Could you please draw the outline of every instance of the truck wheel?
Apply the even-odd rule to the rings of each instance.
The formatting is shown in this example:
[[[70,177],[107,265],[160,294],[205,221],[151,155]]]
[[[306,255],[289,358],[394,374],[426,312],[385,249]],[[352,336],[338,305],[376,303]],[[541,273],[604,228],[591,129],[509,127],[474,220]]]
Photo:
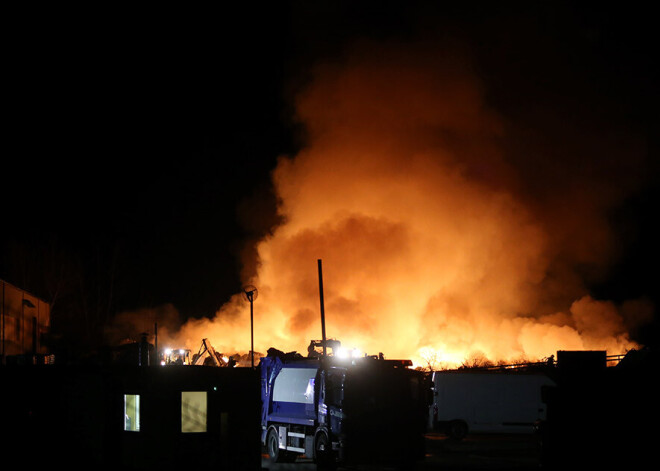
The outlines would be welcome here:
[[[270,458],[273,462],[282,463],[287,462],[291,462],[293,457],[295,460],[295,456],[292,457],[290,453],[287,451],[279,448],[279,436],[275,428],[271,428],[268,433],[266,443],[267,451]]]
[[[449,424],[448,435],[453,439],[458,440],[462,440],[467,435],[468,429],[467,424],[463,421],[459,420],[455,420]]]
[[[328,471],[336,469],[336,464],[334,458],[334,453],[332,452],[330,440],[325,432],[318,432],[315,438],[315,460],[318,470]]]

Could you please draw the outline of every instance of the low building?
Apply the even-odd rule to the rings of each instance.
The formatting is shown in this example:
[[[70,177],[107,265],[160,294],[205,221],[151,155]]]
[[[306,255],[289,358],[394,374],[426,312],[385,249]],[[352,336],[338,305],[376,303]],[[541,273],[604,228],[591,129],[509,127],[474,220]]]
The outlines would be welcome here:
[[[6,426],[6,435],[2,443],[6,461],[13,451],[21,450],[21,462],[30,469],[55,468],[59,466],[128,470],[207,469],[234,471],[261,470],[260,415],[260,379],[257,370],[249,368],[222,368],[202,366],[138,366],[116,365],[99,367],[63,365],[7,365],[0,368],[0,413]]]
[[[19,358],[28,359],[32,362],[37,362],[48,354],[47,347],[43,341],[50,328],[50,305],[34,295],[0,279],[0,355],[3,364],[10,358]]]

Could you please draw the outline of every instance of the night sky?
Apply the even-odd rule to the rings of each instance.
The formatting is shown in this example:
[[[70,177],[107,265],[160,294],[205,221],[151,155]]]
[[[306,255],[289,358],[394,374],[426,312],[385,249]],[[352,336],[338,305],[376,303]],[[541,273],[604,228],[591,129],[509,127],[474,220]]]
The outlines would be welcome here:
[[[277,223],[269,176],[280,155],[293,155],[304,143],[305,133],[292,119],[292,97],[306,82],[312,64],[338,60],[357,38],[404,41],[424,35],[460,42],[469,50],[490,103],[510,119],[524,119],[531,103],[610,111],[648,144],[648,180],[610,217],[621,238],[622,257],[610,278],[592,289],[613,299],[657,294],[658,231],[651,226],[657,216],[658,95],[653,16],[641,6],[574,6],[568,2],[470,2],[306,2],[286,1],[203,10],[132,9],[123,11],[39,9],[4,12],[9,39],[5,44],[4,142],[0,179],[3,213],[0,277],[48,300],[52,280],[44,280],[44,266],[69,266],[106,290],[112,277],[112,296],[102,296],[109,313],[171,303],[185,316],[209,316],[241,288],[242,261],[253,243]],[[546,128],[548,141],[554,130]]]

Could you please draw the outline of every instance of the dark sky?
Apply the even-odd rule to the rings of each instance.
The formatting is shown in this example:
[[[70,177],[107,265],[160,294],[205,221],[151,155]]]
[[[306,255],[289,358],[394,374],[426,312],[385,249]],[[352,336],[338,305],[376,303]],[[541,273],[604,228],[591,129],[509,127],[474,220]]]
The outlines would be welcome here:
[[[356,38],[407,40],[420,34],[457,38],[467,44],[494,106],[513,116],[529,102],[552,102],[558,95],[582,106],[613,106],[629,127],[647,138],[653,162],[650,183],[615,217],[636,222],[625,230],[626,254],[619,271],[601,290],[653,291],[659,279],[655,273],[640,275],[637,262],[657,261],[656,233],[650,224],[657,213],[657,74],[652,14],[630,5],[579,7],[560,2],[480,2],[308,2],[284,1],[203,10],[85,10],[37,9],[9,10],[3,15],[10,34],[5,46],[4,141],[0,181],[3,210],[2,236],[3,256],[0,277],[19,285],[32,279],[16,260],[16,243],[35,253],[52,242],[89,260],[101,251],[104,263],[117,253],[115,304],[117,310],[154,306],[170,301],[183,313],[196,316],[212,313],[240,288],[241,254],[250,241],[264,234],[275,221],[268,177],[280,154],[294,154],[302,135],[291,119],[291,94],[306,81],[310,64],[333,59]],[[576,80],[580,82],[583,96],[563,96]]]

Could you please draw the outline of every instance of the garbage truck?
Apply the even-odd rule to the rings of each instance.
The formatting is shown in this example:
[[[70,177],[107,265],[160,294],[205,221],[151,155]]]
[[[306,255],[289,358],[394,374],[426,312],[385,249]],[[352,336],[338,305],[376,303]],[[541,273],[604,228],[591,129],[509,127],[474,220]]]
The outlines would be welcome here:
[[[356,358],[340,358],[330,355],[309,355],[305,357],[295,352],[286,353],[270,348],[267,356],[260,359],[262,410],[261,422],[262,444],[273,462],[291,462],[302,456],[313,459],[319,469],[332,469],[341,464],[396,465],[416,462],[424,458],[424,441],[430,396],[430,383],[422,373],[412,369],[410,360],[387,360],[381,355]]]
[[[544,388],[555,386],[553,379],[543,373],[482,371],[478,372],[467,372],[458,370],[434,371],[431,376],[433,397],[429,415],[429,428],[436,431],[443,432],[455,439],[462,439],[469,433],[533,433],[538,422],[545,419],[547,410],[543,395]]]

